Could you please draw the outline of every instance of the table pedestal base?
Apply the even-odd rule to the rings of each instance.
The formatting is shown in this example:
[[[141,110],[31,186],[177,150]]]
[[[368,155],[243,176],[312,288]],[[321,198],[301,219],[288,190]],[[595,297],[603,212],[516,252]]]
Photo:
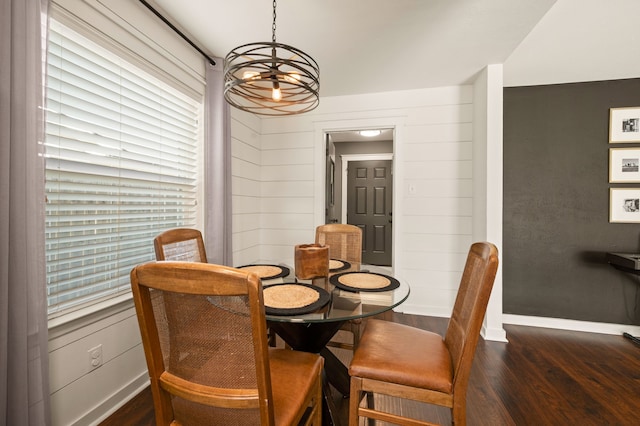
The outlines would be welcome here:
[[[325,346],[342,326],[345,321],[340,321],[320,323],[295,323],[268,321],[268,327],[279,335],[292,349],[307,352],[320,354],[325,359],[324,366],[325,374],[323,382],[323,424],[336,425],[340,423],[336,415],[336,408],[331,395],[330,384],[345,397],[349,397],[350,385],[350,380],[347,367]]]

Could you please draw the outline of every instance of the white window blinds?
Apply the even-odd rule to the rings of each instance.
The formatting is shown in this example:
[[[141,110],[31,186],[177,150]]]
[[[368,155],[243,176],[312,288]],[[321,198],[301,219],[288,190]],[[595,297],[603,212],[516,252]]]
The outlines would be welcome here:
[[[163,230],[175,227],[194,227],[196,222],[196,202],[198,190],[198,152],[200,103],[126,62],[113,53],[53,20],[50,25],[47,74],[46,175],[47,208],[46,215],[46,247],[48,306],[50,316],[130,291],[129,274],[134,265],[154,259],[153,238]]]

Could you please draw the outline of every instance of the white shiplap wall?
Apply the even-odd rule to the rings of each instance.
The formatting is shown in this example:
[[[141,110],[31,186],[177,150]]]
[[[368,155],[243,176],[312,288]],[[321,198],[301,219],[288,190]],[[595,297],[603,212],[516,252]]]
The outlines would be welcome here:
[[[314,243],[314,184],[314,136],[313,129],[292,131],[283,128],[280,133],[262,133],[262,206],[261,255],[262,259],[270,262],[285,261],[292,265],[295,244]]]
[[[232,242],[234,265],[238,266],[255,262],[259,258],[260,242],[260,178],[261,163],[260,144],[260,120],[254,116],[233,109],[231,123],[232,151],[232,197],[233,213],[232,226],[233,238]]]
[[[472,234],[472,152],[473,92],[469,85],[453,90],[434,89],[427,97],[429,104],[408,110],[407,127],[403,144],[403,158],[399,159],[398,166],[404,168],[404,184],[400,186],[404,214],[402,218],[394,218],[394,222],[403,221],[401,246],[397,248],[403,257],[401,274],[411,283],[412,292],[410,300],[400,307],[403,311],[440,316],[449,316],[453,305]]]
[[[452,87],[328,98],[322,98],[320,107],[314,112],[292,117],[261,119],[259,134],[260,176],[259,252],[255,251],[255,227],[234,225],[234,263],[265,262],[293,262],[293,251],[296,244],[313,242],[315,229],[324,219],[324,131],[370,127],[395,127],[394,157],[394,271],[410,282],[412,290],[409,300],[399,308],[406,312],[429,315],[449,316],[453,304],[465,259],[472,237],[472,187],[473,86],[456,86]],[[254,195],[257,188],[242,188],[254,171],[255,152],[251,151],[251,168],[246,165],[247,159],[234,158],[234,166],[243,170],[234,170],[234,211],[234,222],[247,222],[246,216],[256,219],[255,206],[244,203],[248,191]],[[242,139],[233,134],[234,146]]]

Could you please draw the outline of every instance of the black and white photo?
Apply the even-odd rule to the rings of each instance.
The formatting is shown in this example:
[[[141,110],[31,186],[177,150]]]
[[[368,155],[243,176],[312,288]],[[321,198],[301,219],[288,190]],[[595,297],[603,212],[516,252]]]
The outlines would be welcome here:
[[[640,107],[623,107],[619,108],[610,108],[609,143],[617,143],[640,142]]]
[[[640,223],[640,188],[610,188],[610,207],[609,222],[614,223]]]
[[[609,148],[609,183],[640,183],[640,148]]]

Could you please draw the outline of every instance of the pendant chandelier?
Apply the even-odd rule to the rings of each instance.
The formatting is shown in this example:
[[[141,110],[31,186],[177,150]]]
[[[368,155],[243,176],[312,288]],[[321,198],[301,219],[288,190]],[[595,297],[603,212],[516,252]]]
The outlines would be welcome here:
[[[319,105],[319,66],[313,58],[299,49],[276,42],[276,1],[273,0],[272,42],[251,43],[237,47],[226,55],[224,68],[225,80],[224,97],[229,104],[239,109],[259,115],[274,116],[292,115],[311,111]]]

